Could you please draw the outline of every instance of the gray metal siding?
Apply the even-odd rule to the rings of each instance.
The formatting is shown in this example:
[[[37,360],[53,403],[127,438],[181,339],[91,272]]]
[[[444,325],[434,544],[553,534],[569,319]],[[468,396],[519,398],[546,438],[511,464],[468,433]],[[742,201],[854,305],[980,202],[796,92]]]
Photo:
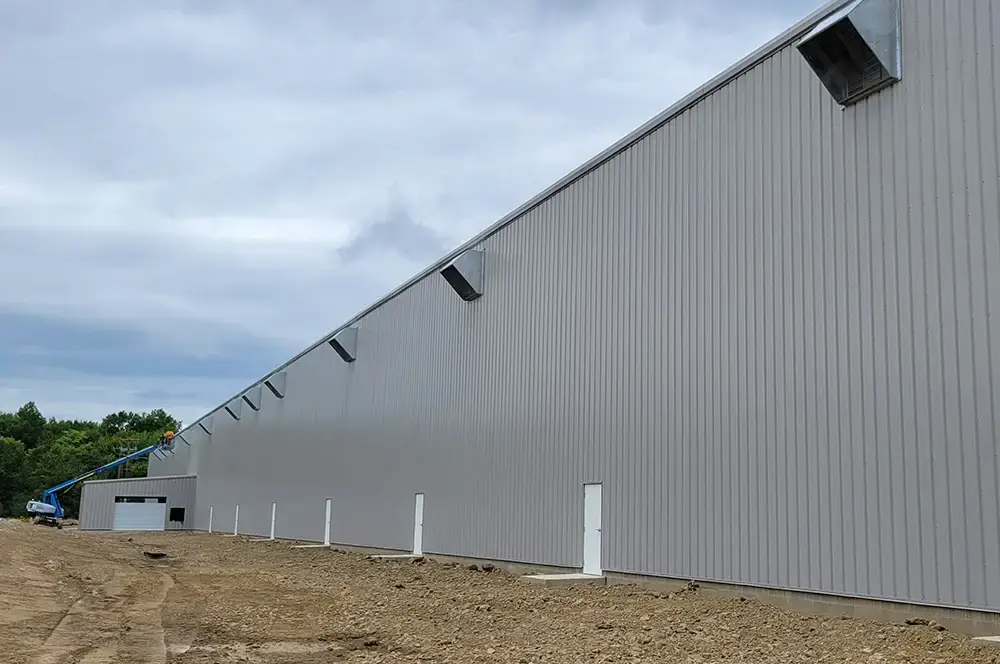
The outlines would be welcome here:
[[[154,455],[150,455],[147,476],[152,477],[187,475],[196,475],[198,471],[198,445],[208,439],[208,435],[203,432],[199,427],[186,430],[174,440],[174,450],[172,454],[167,454],[165,459]]]
[[[193,476],[176,477],[137,478],[121,480],[102,480],[85,482],[82,491],[79,526],[81,530],[109,530],[113,527],[115,496],[167,497],[168,513],[170,507],[185,507],[185,521],[179,526],[168,521],[165,527],[169,530],[194,529],[197,481]]]
[[[208,505],[215,505],[215,529],[229,529],[238,502],[241,531],[267,534],[271,501],[278,501],[278,536],[322,539],[324,498],[334,498],[333,541],[406,549],[411,545],[413,492],[425,492],[424,550],[546,564],[581,566],[583,482],[603,481],[605,569],[1000,610],[1000,578],[988,571],[1000,556],[998,473],[994,420],[1000,323],[989,315],[1000,297],[1000,214],[997,135],[1000,8],[988,0],[903,0],[904,81],[845,111],[836,106],[793,48],[785,47],[477,246],[486,252],[484,296],[464,304],[435,273],[361,319],[357,361],[349,365],[323,344],[289,365],[286,399],[264,392],[262,408],[237,422],[219,410],[213,435],[195,447],[199,474],[198,528],[207,527]]]
[[[184,474],[194,474],[189,472],[188,467],[190,459],[190,447],[177,439],[173,454],[166,454],[165,458],[161,458],[154,455],[148,456],[148,468],[147,475],[150,477],[172,476]],[[184,437],[189,437],[186,433]]]

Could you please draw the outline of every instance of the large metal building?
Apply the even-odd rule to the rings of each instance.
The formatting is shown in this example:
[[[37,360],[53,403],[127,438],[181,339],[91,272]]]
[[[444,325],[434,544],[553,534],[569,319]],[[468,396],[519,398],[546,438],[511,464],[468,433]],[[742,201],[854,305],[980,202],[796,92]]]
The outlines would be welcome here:
[[[1000,611],[1000,508],[996,405],[1000,391],[1000,249],[1000,46],[1000,5],[992,0],[837,0],[763,47],[182,432],[175,455],[150,462],[150,475],[197,475],[196,529],[237,529],[267,536],[274,505],[276,536],[335,543],[826,593]]]

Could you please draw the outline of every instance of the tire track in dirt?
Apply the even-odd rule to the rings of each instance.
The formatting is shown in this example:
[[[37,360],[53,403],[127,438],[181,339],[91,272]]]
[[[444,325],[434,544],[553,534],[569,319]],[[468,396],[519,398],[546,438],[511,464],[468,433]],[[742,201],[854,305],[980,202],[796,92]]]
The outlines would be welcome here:
[[[34,653],[33,664],[61,664],[69,662],[83,651],[89,650],[102,641],[117,638],[116,611],[121,603],[120,594],[134,580],[128,575],[117,571],[108,582],[92,589],[71,606],[51,631],[43,643]]]
[[[169,592],[174,586],[174,578],[166,573],[160,573],[152,588],[143,587],[138,595],[138,599],[128,605],[125,620],[125,632],[120,639],[117,653],[122,662],[140,662],[152,664],[165,664],[167,652],[162,616],[163,606]]]
[[[154,664],[166,664],[166,649],[161,615],[163,602],[174,583],[170,574],[160,573],[150,581],[130,572],[117,572],[109,582],[96,588],[73,604],[35,653],[31,664],[67,664],[80,662],[90,664],[110,664],[121,661]]]

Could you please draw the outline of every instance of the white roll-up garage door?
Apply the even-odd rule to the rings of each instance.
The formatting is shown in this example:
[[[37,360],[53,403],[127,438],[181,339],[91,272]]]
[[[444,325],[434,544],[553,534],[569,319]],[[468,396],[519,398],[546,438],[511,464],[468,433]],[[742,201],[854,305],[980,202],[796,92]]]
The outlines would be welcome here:
[[[150,531],[160,531],[165,529],[166,504],[157,502],[116,502],[114,510],[113,530]]]

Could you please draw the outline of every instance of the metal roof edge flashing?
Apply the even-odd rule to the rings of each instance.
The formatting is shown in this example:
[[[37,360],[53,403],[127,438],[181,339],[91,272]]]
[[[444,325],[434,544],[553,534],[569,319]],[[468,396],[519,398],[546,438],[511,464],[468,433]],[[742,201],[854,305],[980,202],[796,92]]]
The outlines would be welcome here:
[[[152,476],[126,478],[108,479],[85,480],[82,484],[113,483],[127,482],[148,481],[170,480],[181,479],[189,479],[196,478],[197,474],[186,474],[182,475]]]

